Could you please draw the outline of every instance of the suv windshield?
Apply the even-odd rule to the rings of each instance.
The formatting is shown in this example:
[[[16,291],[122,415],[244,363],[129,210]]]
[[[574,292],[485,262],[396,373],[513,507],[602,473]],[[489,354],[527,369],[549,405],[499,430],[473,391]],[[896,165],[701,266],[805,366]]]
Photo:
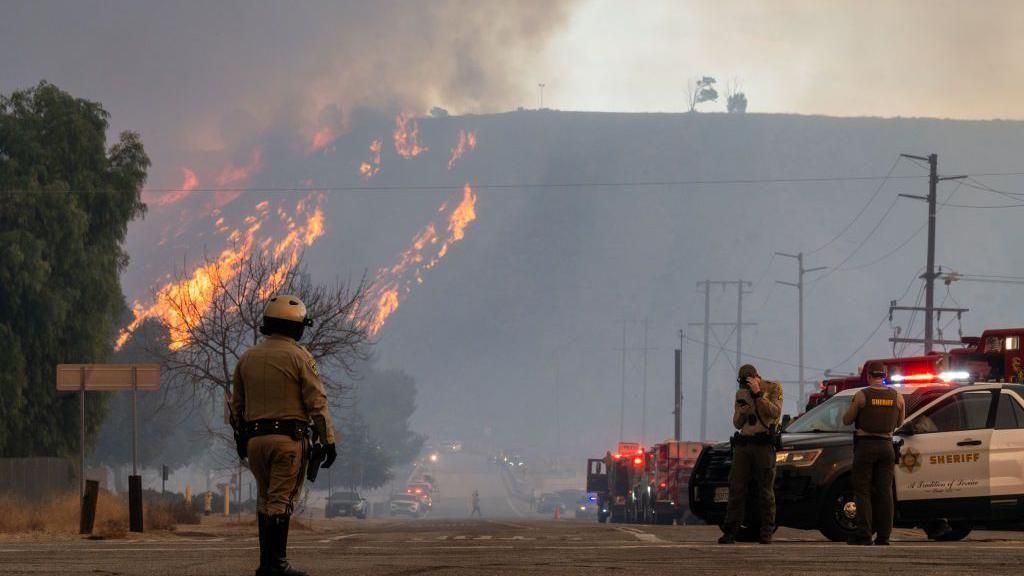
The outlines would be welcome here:
[[[791,423],[785,428],[785,433],[812,433],[853,432],[854,425],[847,426],[842,424],[842,416],[852,399],[850,395],[834,396],[810,410]],[[905,414],[908,416],[926,403],[949,391],[949,387],[943,386],[918,388],[913,393],[904,395],[905,405]]]
[[[842,425],[842,416],[850,403],[852,396],[834,396],[816,406],[788,425],[784,432],[791,433],[810,433],[853,432],[853,426]]]
[[[331,495],[330,500],[333,501],[357,501],[360,499],[357,493],[353,492],[338,492]]]

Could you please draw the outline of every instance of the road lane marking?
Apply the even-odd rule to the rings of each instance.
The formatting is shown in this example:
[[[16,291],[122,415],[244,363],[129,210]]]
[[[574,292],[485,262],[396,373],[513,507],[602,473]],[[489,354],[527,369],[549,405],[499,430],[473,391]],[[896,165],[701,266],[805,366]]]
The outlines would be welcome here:
[[[668,542],[655,535],[635,528],[623,527],[618,527],[617,530],[631,534],[638,540],[645,542],[656,543],[668,543]]]
[[[350,538],[361,535],[361,533],[345,533],[317,541],[320,543],[327,543],[334,542]]]

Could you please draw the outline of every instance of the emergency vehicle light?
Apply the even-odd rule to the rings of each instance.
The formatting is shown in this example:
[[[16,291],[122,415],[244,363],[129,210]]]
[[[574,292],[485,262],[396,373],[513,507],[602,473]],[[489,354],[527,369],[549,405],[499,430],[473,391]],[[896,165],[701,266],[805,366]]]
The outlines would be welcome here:
[[[637,466],[642,465],[643,463],[643,458],[638,456],[633,459],[633,464]]]
[[[900,374],[893,375],[890,379],[893,383],[912,382],[933,382],[937,380],[946,383],[967,380],[970,378],[970,373],[963,371],[947,371],[937,375],[930,373],[904,375]]]

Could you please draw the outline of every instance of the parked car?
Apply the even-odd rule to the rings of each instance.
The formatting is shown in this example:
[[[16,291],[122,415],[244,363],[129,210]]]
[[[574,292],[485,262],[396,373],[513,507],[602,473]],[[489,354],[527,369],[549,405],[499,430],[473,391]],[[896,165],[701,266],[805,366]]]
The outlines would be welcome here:
[[[353,516],[359,519],[365,519],[367,515],[368,507],[367,501],[359,496],[357,492],[351,491],[346,492],[334,492],[328,499],[325,509],[325,516],[328,518]]]

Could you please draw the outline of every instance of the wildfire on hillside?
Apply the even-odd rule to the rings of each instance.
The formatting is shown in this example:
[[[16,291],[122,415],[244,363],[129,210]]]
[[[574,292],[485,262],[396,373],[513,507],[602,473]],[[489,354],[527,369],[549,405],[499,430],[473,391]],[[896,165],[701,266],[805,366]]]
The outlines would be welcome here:
[[[397,115],[395,127],[393,133],[393,141],[396,152],[404,158],[413,158],[429,149],[425,146],[421,146],[418,140],[419,136],[418,131],[418,124],[415,118],[409,114],[401,113]]]
[[[382,268],[377,273],[371,294],[371,302],[375,307],[370,322],[369,331],[372,337],[382,328],[389,316],[395,312],[399,305],[410,292],[414,284],[423,283],[423,273],[432,268],[448,253],[449,248],[463,239],[467,228],[476,218],[476,196],[468,183],[464,186],[461,202],[448,213],[445,225],[446,234],[443,239],[438,233],[436,222],[430,222],[418,233],[414,236],[411,246],[399,255],[397,263],[389,268]],[[444,204],[441,213],[445,213],[447,204]]]
[[[362,162],[359,168],[360,175],[365,179],[371,178],[380,172],[382,144],[382,139],[374,139],[369,146],[370,156],[369,162]]]
[[[245,217],[241,226],[231,229],[226,238],[227,246],[215,257],[208,260],[183,279],[170,281],[155,290],[153,302],[146,306],[137,301],[133,306],[134,319],[118,336],[114,349],[120,349],[144,321],[151,318],[159,319],[168,329],[170,338],[169,349],[177,350],[188,344],[187,327],[199,321],[217,296],[218,287],[229,281],[239,273],[248,256],[257,250],[264,250],[283,260],[271,276],[271,281],[263,287],[264,295],[268,296],[277,290],[290,268],[294,266],[304,248],[313,244],[324,232],[324,216],[321,208],[322,194],[301,199],[293,209],[280,205],[275,212],[286,234],[278,241],[269,232],[261,234],[269,226],[272,212],[268,201],[263,201],[254,206],[254,214]],[[183,294],[190,305],[187,311],[173,303],[182,301]],[[220,230],[226,230],[221,223]]]
[[[457,145],[451,149],[451,155],[448,164],[448,170],[452,169],[456,161],[460,159],[467,151],[473,150],[476,146],[477,141],[475,132],[471,131],[467,132],[459,129]]]

